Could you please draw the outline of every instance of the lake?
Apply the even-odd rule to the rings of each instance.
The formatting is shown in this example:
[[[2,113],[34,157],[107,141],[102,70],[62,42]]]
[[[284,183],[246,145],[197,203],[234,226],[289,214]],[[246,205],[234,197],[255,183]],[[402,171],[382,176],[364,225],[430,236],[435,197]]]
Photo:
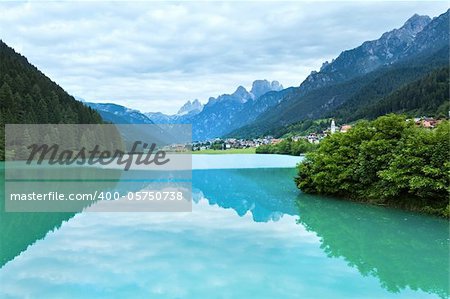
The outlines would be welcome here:
[[[295,165],[302,158],[276,155],[195,155],[193,159],[192,185],[193,189],[193,212],[162,213],[1,213],[2,266],[0,270],[0,298],[351,298],[447,298],[449,294],[449,222],[443,219],[387,208],[371,206],[301,193],[294,185]]]

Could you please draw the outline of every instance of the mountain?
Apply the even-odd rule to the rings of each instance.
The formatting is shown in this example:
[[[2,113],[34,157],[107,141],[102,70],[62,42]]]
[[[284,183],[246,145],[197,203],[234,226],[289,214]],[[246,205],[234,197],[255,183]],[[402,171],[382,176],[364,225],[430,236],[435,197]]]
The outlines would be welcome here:
[[[234,93],[222,95],[216,98],[211,97],[200,113],[192,117],[191,121],[193,126],[193,140],[203,140],[211,138],[220,137],[231,131],[252,121],[260,114],[278,103],[289,90],[281,92],[283,89],[282,85],[276,81],[258,80],[253,82],[251,92],[247,91],[244,87],[239,86]]]
[[[283,96],[289,93],[290,89],[283,90],[283,86],[277,81],[257,80],[252,83],[251,91],[247,91],[245,87],[239,86],[233,93],[220,95],[216,98],[210,97],[207,103],[203,107],[197,99],[192,102],[188,101],[175,115],[168,115],[158,112],[153,112],[145,113],[153,122],[162,124],[171,123],[188,123],[192,124],[193,136],[193,140],[203,140],[211,138],[219,137],[254,120],[257,116],[271,107],[279,103]]]
[[[287,133],[294,134],[302,134],[320,131],[328,128],[330,123],[331,118],[336,119],[341,123],[346,123],[356,121],[362,119],[374,119],[379,116],[391,113],[397,113],[406,114],[411,117],[424,116],[446,117],[450,109],[449,86],[449,70],[448,65],[426,72],[427,68],[417,68],[416,71],[423,71],[421,72],[412,72],[412,69],[406,69],[400,68],[387,72],[380,72],[378,77],[370,83],[343,105],[336,108],[321,116],[321,118],[306,118],[300,121],[288,125],[276,127],[266,128],[265,134],[278,137]],[[411,83],[400,84],[406,80]],[[245,128],[242,128],[240,134],[244,133]],[[416,77],[420,79],[415,80],[411,79]],[[420,75],[424,71],[424,75]]]
[[[414,41],[409,48],[405,51],[405,55],[413,55],[416,53],[427,51],[433,51],[438,50],[445,46],[448,46],[449,42],[449,9],[447,12],[433,19],[423,30],[418,33]]]
[[[203,108],[203,106],[199,101],[198,99],[194,99],[196,100],[186,102],[179,110],[177,113],[177,115],[183,115],[191,113],[193,113],[197,114],[201,112]]]
[[[245,137],[273,134],[294,123],[308,119],[316,119],[330,116],[335,117],[335,110],[339,107],[351,114],[365,105],[370,105],[376,102],[405,85],[419,79],[435,69],[448,65],[449,57],[449,10],[447,12],[431,20],[429,17],[415,15],[408,20],[401,28],[393,30],[384,34],[377,40],[366,42],[354,49],[342,52],[337,58],[330,63],[325,63],[319,72],[313,72],[299,87],[295,88],[276,105],[258,116],[255,121],[228,134],[228,136]]]
[[[148,112],[144,114],[155,123],[160,124],[189,124],[192,117],[197,114],[201,112],[204,106],[196,99],[191,102],[190,100],[185,103],[179,110],[177,114],[171,115],[164,114],[160,112]]]
[[[331,63],[325,62],[322,66],[319,72],[313,71],[300,86],[300,91],[305,93],[314,89],[346,81],[348,80],[373,71],[382,66],[391,64],[409,55],[407,50],[411,48],[418,33],[422,31],[431,21],[430,17],[426,16],[420,16],[416,14],[406,21],[404,25],[400,28],[384,33],[379,39],[365,42],[359,47],[343,52],[335,59]]]
[[[157,124],[162,124],[177,123],[174,118],[173,115],[167,115],[160,112],[147,112],[143,114],[150,119],[152,121]]]
[[[5,123],[21,123],[25,124],[44,123],[52,123],[56,124],[61,123],[103,123],[100,115],[92,109],[85,106],[70,95],[62,88],[45,75],[34,66],[23,56],[19,54],[0,40],[0,152],[0,156],[3,160],[4,142],[4,127]]]
[[[266,80],[257,80],[253,82],[251,91],[249,92],[253,95],[253,99],[259,98],[261,96],[271,91],[279,91],[283,89],[283,87],[278,81],[274,81],[270,82]]]
[[[106,122],[117,124],[153,124],[153,122],[145,115],[139,111],[125,107],[120,105],[109,103],[91,103],[85,102],[86,105],[97,111]]]

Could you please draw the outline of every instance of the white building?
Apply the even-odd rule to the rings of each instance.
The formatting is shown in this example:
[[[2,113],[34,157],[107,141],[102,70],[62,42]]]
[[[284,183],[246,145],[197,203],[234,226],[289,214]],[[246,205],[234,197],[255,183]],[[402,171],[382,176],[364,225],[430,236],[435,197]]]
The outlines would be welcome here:
[[[334,119],[332,119],[331,124],[331,129],[330,127],[331,134],[334,134],[336,131],[336,127]]]

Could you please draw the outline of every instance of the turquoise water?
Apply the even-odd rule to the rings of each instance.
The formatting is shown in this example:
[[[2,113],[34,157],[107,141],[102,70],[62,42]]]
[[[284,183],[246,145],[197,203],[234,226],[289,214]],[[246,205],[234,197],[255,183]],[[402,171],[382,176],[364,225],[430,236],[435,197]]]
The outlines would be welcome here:
[[[449,294],[449,226],[446,220],[390,209],[370,206],[304,194],[296,189],[292,179],[295,174],[294,166],[299,157],[250,155],[210,155],[207,163],[194,159],[193,184],[194,205],[192,213],[82,213],[55,217],[54,221],[36,221],[37,233],[22,229],[19,222],[13,223],[16,230],[8,229],[9,240],[15,240],[14,233],[25,235],[29,246],[9,246],[10,257],[0,270],[0,298],[447,298]]]

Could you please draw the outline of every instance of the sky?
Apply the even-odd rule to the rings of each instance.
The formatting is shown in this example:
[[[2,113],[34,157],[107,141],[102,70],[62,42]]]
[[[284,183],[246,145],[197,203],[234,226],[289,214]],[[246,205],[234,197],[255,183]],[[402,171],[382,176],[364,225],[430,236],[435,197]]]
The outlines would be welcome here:
[[[72,95],[94,102],[112,102],[146,112],[161,112],[173,114],[188,100],[198,99],[205,104],[209,97],[233,92],[240,84],[250,90],[253,81],[257,79],[277,80],[286,87],[299,85],[314,70],[318,70],[323,62],[337,57],[342,51],[359,46],[362,42],[379,38],[385,32],[400,27],[414,13],[435,17],[449,9],[449,2],[420,1],[410,2],[365,2],[331,2],[317,1],[263,2],[257,1],[237,2],[141,2],[100,2],[84,1],[75,2],[0,2],[0,39],[26,57],[33,64]]]

